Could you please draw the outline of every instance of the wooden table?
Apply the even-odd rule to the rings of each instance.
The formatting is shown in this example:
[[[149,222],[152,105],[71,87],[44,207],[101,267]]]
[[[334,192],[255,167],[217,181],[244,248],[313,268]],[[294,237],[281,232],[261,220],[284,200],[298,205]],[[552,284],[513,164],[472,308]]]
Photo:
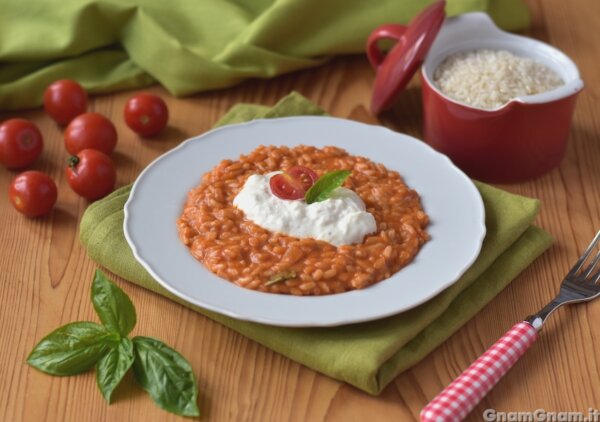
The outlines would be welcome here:
[[[470,322],[415,367],[396,378],[377,398],[299,365],[218,324],[160,296],[113,277],[130,296],[138,309],[139,321],[134,333],[155,336],[175,347],[190,360],[198,379],[203,420],[220,421],[378,421],[382,420],[415,421],[421,408],[516,321],[538,309],[555,294],[559,281],[600,226],[600,34],[597,28],[600,6],[597,0],[529,2],[534,17],[530,35],[551,43],[571,56],[578,64],[587,85],[578,102],[568,153],[560,167],[545,176],[530,182],[503,187],[508,190],[543,200],[537,223],[557,238],[554,246],[523,273]],[[88,204],[69,189],[62,171],[66,156],[60,131],[41,110],[19,114],[36,122],[45,135],[46,150],[35,168],[47,172],[58,182],[59,198],[55,212],[44,220],[29,220],[16,213],[5,199],[0,200],[0,280],[0,351],[0,421],[122,421],[126,420],[163,421],[180,419],[161,410],[128,377],[116,394],[116,403],[107,407],[96,387],[93,372],[70,378],[49,377],[28,367],[23,361],[36,342],[52,329],[73,320],[97,320],[89,299],[90,280],[97,265],[89,259],[78,239],[78,221]],[[171,127],[157,140],[140,140],[126,128],[120,115],[130,92],[94,98],[90,108],[113,118],[120,136],[116,154],[119,186],[130,183],[151,160],[178,144],[184,138],[204,132],[233,105],[242,102],[269,104],[295,89],[336,116],[373,122],[367,111],[373,74],[364,57],[337,58],[325,66],[265,81],[249,81],[239,86],[183,99],[172,98],[161,89],[150,89],[166,98],[171,112]],[[590,406],[600,407],[600,353],[600,302],[561,310],[549,321],[539,341],[468,418],[479,421],[486,407],[500,411],[567,410],[587,412]],[[421,137],[421,102],[416,80],[394,109],[382,118],[382,123],[402,132]],[[6,189],[14,173],[1,168],[0,185]]]

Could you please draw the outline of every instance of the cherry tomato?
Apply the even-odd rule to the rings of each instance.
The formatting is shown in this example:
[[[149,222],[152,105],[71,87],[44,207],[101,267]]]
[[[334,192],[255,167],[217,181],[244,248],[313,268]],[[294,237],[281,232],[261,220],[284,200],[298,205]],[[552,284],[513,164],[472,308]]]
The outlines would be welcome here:
[[[269,182],[272,193],[276,196],[282,199],[291,199],[289,200],[302,199],[305,195],[305,194],[316,181],[318,179],[318,175],[311,169],[303,166],[294,166],[287,171],[273,176],[270,178]]]
[[[14,207],[21,213],[29,217],[38,217],[49,213],[52,209],[57,199],[57,188],[55,183],[47,174],[37,171],[26,171],[13,179],[9,189],[9,198]]]
[[[294,166],[285,172],[293,178],[300,180],[305,191],[307,191],[315,183],[319,176],[311,169],[303,166]]]
[[[34,124],[24,119],[17,118],[8,120],[0,126],[0,162],[8,168],[20,168],[25,167],[33,163],[41,153],[43,148],[43,141],[41,133]]]
[[[306,191],[303,186],[302,182],[286,173],[280,173],[271,177],[269,181],[270,187],[273,194],[281,199],[291,200],[300,199],[304,197]]]
[[[100,151],[91,149],[84,149],[75,156],[70,157],[66,173],[67,180],[72,189],[81,196],[89,200],[95,200],[103,197],[110,193],[114,188],[116,177],[116,171],[113,163],[109,156]]]
[[[109,119],[99,113],[89,112],[80,115],[71,121],[64,132],[65,147],[70,154],[75,155],[85,149],[95,149],[108,154],[112,154],[117,142],[117,132],[115,127]]]
[[[158,134],[167,124],[169,116],[167,107],[165,103],[160,97],[153,95],[144,93],[140,93],[129,99],[125,105],[124,114],[125,121],[129,128],[140,135],[149,137]]]
[[[60,125],[66,125],[75,117],[85,112],[87,108],[88,98],[86,91],[76,82],[72,80],[58,80],[47,87],[44,93],[44,107],[47,113]]]

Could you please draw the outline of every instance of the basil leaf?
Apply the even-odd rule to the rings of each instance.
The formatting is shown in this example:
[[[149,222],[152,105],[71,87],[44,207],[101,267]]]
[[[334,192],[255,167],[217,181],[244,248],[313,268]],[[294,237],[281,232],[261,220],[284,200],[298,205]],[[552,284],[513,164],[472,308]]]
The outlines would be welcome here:
[[[98,362],[96,368],[96,379],[98,387],[107,402],[111,404],[111,396],[113,392],[119,384],[124,376],[132,365],[134,360],[133,344],[130,339],[123,337],[118,344],[115,344]]]
[[[197,404],[198,391],[195,378],[191,367],[185,358],[173,349],[156,339],[138,336],[133,339],[135,358],[133,365],[134,376],[143,389],[147,391],[153,400],[159,407],[176,414],[184,416],[199,416],[200,414]]]
[[[280,272],[273,275],[273,276],[263,285],[268,286],[284,281],[296,278],[297,277],[297,273],[295,271],[291,270],[291,271]]]
[[[102,323],[111,331],[118,333],[124,337],[128,335],[134,327],[136,323],[136,312],[134,306],[128,296],[116,285],[109,280],[100,270],[96,270],[92,285],[91,294],[93,305]]]
[[[98,360],[118,341],[118,337],[101,325],[90,322],[75,322],[62,326],[42,339],[35,347],[27,359],[27,363],[37,369],[49,374],[63,376],[73,375],[86,371],[95,365]]]
[[[305,200],[307,204],[318,202],[328,199],[330,197],[334,190],[343,185],[344,182],[351,173],[349,170],[337,170],[325,174],[319,178],[305,194]]]

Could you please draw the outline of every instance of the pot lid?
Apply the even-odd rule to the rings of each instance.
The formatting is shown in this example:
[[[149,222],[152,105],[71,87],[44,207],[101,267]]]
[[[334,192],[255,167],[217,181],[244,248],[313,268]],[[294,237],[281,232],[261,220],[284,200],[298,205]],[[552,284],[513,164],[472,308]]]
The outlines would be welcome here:
[[[404,89],[423,62],[445,19],[445,0],[433,3],[416,16],[407,26],[395,24],[386,24],[375,29],[368,38],[367,47],[367,54],[370,62],[376,72],[376,76],[371,99],[371,110],[375,115],[390,107],[400,93]],[[380,49],[378,42],[384,39],[395,41],[396,43],[386,55]]]

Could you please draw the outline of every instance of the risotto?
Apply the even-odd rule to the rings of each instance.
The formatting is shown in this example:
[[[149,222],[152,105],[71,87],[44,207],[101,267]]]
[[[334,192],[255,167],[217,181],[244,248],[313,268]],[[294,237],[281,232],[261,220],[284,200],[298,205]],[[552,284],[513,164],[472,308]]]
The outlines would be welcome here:
[[[389,277],[411,262],[428,238],[426,230],[428,217],[421,207],[419,195],[406,186],[398,172],[392,171],[363,157],[353,156],[336,147],[319,148],[301,145],[293,148],[269,146],[262,146],[234,161],[225,160],[203,176],[200,185],[190,191],[182,213],[177,222],[179,236],[194,257],[203,263],[213,273],[242,287],[266,292],[299,295],[319,295],[337,293],[363,288]],[[344,181],[344,188],[352,190],[364,203],[366,210],[375,218],[376,230],[358,243],[338,246],[312,238],[299,238],[267,230],[251,221],[232,203],[250,176],[288,170],[295,166],[307,166],[320,176],[334,170],[350,170],[350,176]]]

